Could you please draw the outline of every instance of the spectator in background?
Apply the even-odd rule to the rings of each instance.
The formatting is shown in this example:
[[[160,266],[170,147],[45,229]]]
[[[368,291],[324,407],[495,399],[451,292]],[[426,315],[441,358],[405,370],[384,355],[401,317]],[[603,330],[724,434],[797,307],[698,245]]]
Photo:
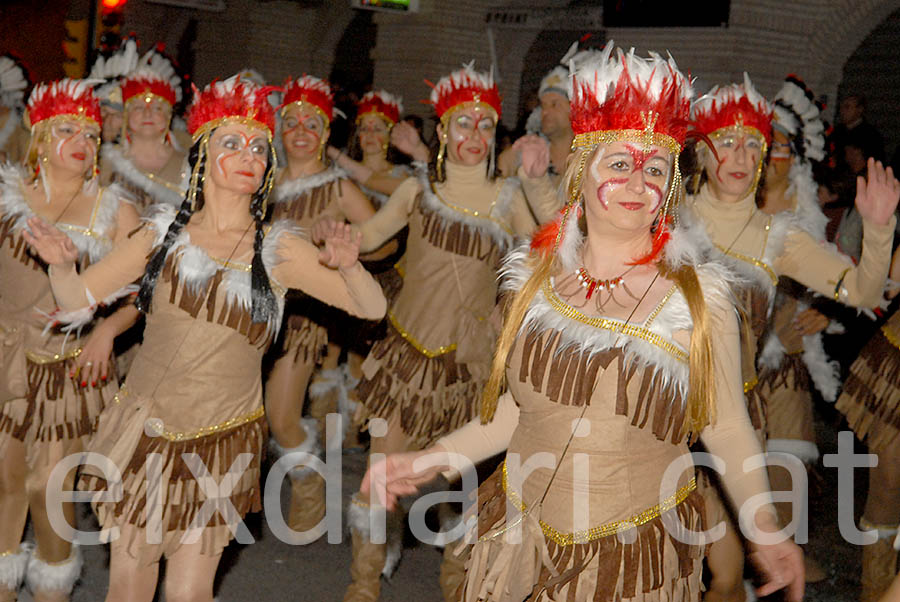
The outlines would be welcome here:
[[[840,164],[844,159],[844,148],[852,142],[867,153],[865,160],[870,156],[879,161],[884,160],[884,151],[883,138],[876,128],[865,119],[866,99],[860,94],[852,94],[843,98],[839,106],[839,122],[835,127],[830,139],[834,146],[834,155]]]

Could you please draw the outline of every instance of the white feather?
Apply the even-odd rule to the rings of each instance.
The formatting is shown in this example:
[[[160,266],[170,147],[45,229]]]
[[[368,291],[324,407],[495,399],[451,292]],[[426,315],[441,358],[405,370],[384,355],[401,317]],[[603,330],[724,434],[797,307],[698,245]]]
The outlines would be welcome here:
[[[311,175],[297,178],[283,182],[275,187],[274,193],[271,200],[275,203],[282,203],[291,201],[311,190],[340,179],[347,179],[348,175],[346,171],[335,165],[333,165],[324,171]]]
[[[182,204],[187,187],[188,178],[184,177],[181,182],[171,183],[181,187],[181,191],[176,191],[151,178],[144,172],[135,166],[133,162],[124,155],[120,146],[110,143],[104,143],[101,148],[101,154],[104,160],[108,162],[113,172],[119,174],[129,183],[148,194],[155,203],[165,203],[170,204],[177,208]],[[187,177],[187,168],[185,164],[183,174]]]

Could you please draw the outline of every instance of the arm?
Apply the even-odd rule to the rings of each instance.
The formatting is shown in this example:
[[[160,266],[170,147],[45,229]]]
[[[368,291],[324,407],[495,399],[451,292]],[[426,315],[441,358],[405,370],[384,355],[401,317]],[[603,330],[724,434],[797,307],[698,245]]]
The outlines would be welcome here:
[[[533,232],[537,225],[531,211],[521,190],[516,190],[512,200],[512,206],[511,223],[513,231],[516,236],[523,237],[530,236]]]
[[[348,221],[358,224],[366,221],[375,215],[375,210],[370,201],[359,189],[358,187],[348,180],[342,180],[339,185],[339,195],[337,199],[337,203],[341,211]]]
[[[81,352],[75,361],[77,373],[80,377],[81,387],[86,387],[89,381],[92,386],[96,386],[99,380],[105,382],[108,378],[114,340],[136,322],[140,313],[130,300],[111,315],[98,323],[84,341]]]
[[[400,151],[410,156],[413,160],[427,164],[430,159],[430,152],[427,146],[422,140],[414,127],[406,122],[402,121],[391,127],[391,144]]]
[[[445,457],[449,453],[460,454],[467,457],[474,464],[503,451],[507,448],[518,423],[519,409],[511,394],[507,393],[500,397],[494,419],[484,426],[477,417],[456,431],[443,437],[431,447],[421,451],[391,454],[368,469],[364,477],[360,490],[366,496],[374,491],[375,497],[391,510],[396,504],[397,498],[416,493],[420,486],[434,479],[441,472],[449,479],[458,475],[458,468],[442,460],[422,472],[414,470],[414,463],[420,458],[435,454]]]
[[[140,216],[136,208],[128,202],[120,201],[118,213],[117,214],[115,235],[113,239],[114,243],[118,243],[124,239],[141,225]]]
[[[850,306],[871,308],[879,305],[890,266],[890,253],[893,237],[895,217],[885,226],[864,221],[863,251],[859,264],[855,266],[844,256],[832,248],[823,246],[804,231],[793,231],[787,237],[783,253],[775,262],[774,266],[777,272],[794,279],[813,290]]]
[[[120,241],[103,259],[80,274],[76,271],[75,262],[78,253],[68,236],[39,218],[31,218],[28,223],[30,231],[26,230],[23,235],[26,240],[50,267],[49,272],[51,287],[58,304],[63,311],[76,311],[91,307],[98,300],[104,300],[111,297],[142,276],[145,270],[149,254],[155,244],[156,234],[154,229],[146,225]]]
[[[725,473],[720,477],[735,508],[739,510],[752,497],[762,495],[764,503],[757,506],[753,520],[757,528],[764,533],[778,532],[777,515],[772,504],[768,480],[765,470],[761,468],[745,473],[742,466],[745,459],[762,453],[761,446],[751,426],[743,396],[741,373],[739,328],[735,313],[732,309],[714,308],[710,305],[713,337],[713,350],[717,398],[715,422],[702,430],[701,439],[711,453],[725,461]],[[765,584],[756,591],[760,596],[767,595],[784,587],[788,588],[787,600],[798,602],[803,598],[804,576],[802,552],[792,540],[788,539],[775,543],[751,542],[751,558],[763,575]]]
[[[333,147],[328,146],[328,156],[334,160],[336,164],[346,171],[354,181],[380,193],[390,195],[405,181],[406,177],[397,177],[388,173],[377,173],[372,169],[357,161]]]
[[[558,191],[549,174],[550,160],[550,149],[549,142],[539,136],[533,134],[524,136],[515,142],[512,148],[521,155],[521,165],[516,172],[520,178],[525,196],[538,224],[542,224],[555,218],[562,205],[558,195]]]
[[[278,241],[278,255],[282,261],[272,270],[272,277],[283,286],[301,290],[318,299],[358,317],[374,320],[382,318],[386,314],[387,304],[380,286],[357,260],[359,234],[353,235],[349,225],[334,223],[330,233],[325,236],[325,248],[321,251],[307,240],[291,233],[282,234]]]
[[[416,197],[419,192],[419,182],[414,178],[408,178],[391,196],[382,208],[370,219],[359,225],[358,229],[362,236],[360,244],[360,250],[365,253],[370,252],[380,247],[406,226]],[[319,239],[320,235],[316,232],[313,239]]]

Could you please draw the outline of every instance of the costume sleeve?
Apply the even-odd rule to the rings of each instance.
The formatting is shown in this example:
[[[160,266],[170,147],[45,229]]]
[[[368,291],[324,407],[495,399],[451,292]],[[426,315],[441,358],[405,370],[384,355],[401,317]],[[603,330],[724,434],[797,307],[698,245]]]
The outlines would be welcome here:
[[[280,261],[272,270],[272,277],[284,287],[301,290],[318,299],[358,317],[373,320],[381,319],[386,313],[387,303],[379,285],[358,261],[349,268],[333,269],[321,264],[318,258],[320,250],[306,239],[294,233],[284,233],[279,237],[277,252]]]
[[[519,167],[517,174],[521,182],[525,197],[532,212],[538,224],[543,224],[555,218],[557,213],[561,209],[563,204],[559,197],[558,188],[554,183],[549,172],[538,178],[528,178],[523,167]]]
[[[413,204],[420,189],[419,181],[415,178],[411,177],[401,184],[374,216],[358,226],[359,230],[362,234],[362,241],[360,247],[360,253],[366,253],[376,250],[406,226],[413,208]]]
[[[806,232],[795,230],[788,234],[783,254],[776,260],[774,266],[778,273],[793,278],[813,290],[850,306],[872,308],[878,306],[882,298],[890,265],[892,244],[896,217],[892,217],[889,224],[881,226],[863,220],[862,256],[858,265],[853,266],[849,259],[832,248],[821,245]]]
[[[739,509],[752,497],[763,493],[767,498],[767,510],[776,516],[773,509],[767,474],[764,468],[744,473],[743,464],[745,459],[762,453],[761,445],[750,423],[743,394],[741,372],[740,337],[737,317],[734,311],[710,305],[713,337],[713,355],[715,366],[716,404],[714,421],[701,432],[701,439],[708,451],[725,461],[725,472],[720,476],[735,509]]]
[[[482,424],[479,418],[474,419],[462,427],[438,440],[437,443],[448,452],[464,455],[474,464],[491,457],[506,450],[519,421],[519,408],[510,391],[499,397],[497,408],[492,421],[487,424]],[[449,479],[455,478],[458,474],[455,468],[444,473],[445,477]]]
[[[535,229],[537,225],[520,186],[516,186],[516,189],[513,195],[511,207],[512,212],[511,219],[511,224],[514,234],[518,237],[527,237],[531,235]]]
[[[107,303],[134,290],[128,287],[144,273],[148,260],[148,256],[155,243],[156,233],[152,227],[146,224],[122,240],[100,261],[92,265],[79,275],[73,265],[70,269],[58,270],[51,267],[49,272],[52,291],[60,308],[65,312],[77,311],[89,308],[94,309],[98,300]],[[67,320],[58,317],[62,322]]]

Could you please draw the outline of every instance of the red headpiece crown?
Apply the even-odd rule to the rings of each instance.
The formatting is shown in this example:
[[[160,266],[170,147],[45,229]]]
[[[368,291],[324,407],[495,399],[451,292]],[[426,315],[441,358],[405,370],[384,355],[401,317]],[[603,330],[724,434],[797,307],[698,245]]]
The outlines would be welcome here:
[[[181,78],[178,76],[172,61],[161,52],[161,45],[158,46],[141,57],[137,69],[126,77],[122,85],[123,102],[127,103],[130,98],[150,94],[162,98],[172,107],[181,100]]]
[[[501,114],[501,98],[492,73],[476,72],[473,66],[474,61],[447,76],[442,77],[436,85],[432,85],[432,90],[429,101],[433,106],[439,119],[452,108],[464,103],[481,103],[491,107],[497,113],[498,119]]]
[[[67,78],[48,83],[43,83],[36,85],[29,98],[26,109],[26,122],[32,128],[39,123],[47,119],[59,116],[67,116],[78,119],[86,119],[99,126],[101,122],[100,105],[91,88],[98,82],[94,80],[77,80]]]
[[[302,77],[294,80],[290,80],[285,84],[283,101],[279,108],[282,111],[291,104],[302,102],[311,104],[319,110],[328,123],[332,121],[334,113],[333,93],[328,83],[319,78],[307,74]]]
[[[262,87],[242,79],[237,75],[222,81],[215,81],[204,88],[202,92],[195,89],[194,99],[188,110],[187,121],[188,132],[196,139],[215,128],[228,122],[243,123],[266,130],[270,138],[274,134],[275,122],[274,110],[267,99],[268,95],[278,88],[270,86]]]
[[[363,116],[370,113],[374,113],[388,120],[393,124],[397,123],[403,110],[402,99],[389,93],[385,90],[369,91],[362,97],[357,105],[357,121]]]
[[[736,126],[750,127],[758,130],[765,140],[767,145],[771,143],[771,122],[773,115],[773,106],[754,87],[748,75],[744,73],[744,84],[733,84],[721,87],[717,86],[695,102],[693,110],[694,114],[694,127],[702,134],[709,135],[719,129]]]
[[[576,135],[575,147],[605,141],[616,137],[639,138],[649,143],[668,147],[677,154],[687,134],[693,90],[691,80],[680,72],[674,60],[651,52],[647,58],[635,56],[633,48],[626,54],[609,42],[602,51],[583,51],[574,56],[570,64],[571,77],[569,82],[570,116],[573,131]]]

